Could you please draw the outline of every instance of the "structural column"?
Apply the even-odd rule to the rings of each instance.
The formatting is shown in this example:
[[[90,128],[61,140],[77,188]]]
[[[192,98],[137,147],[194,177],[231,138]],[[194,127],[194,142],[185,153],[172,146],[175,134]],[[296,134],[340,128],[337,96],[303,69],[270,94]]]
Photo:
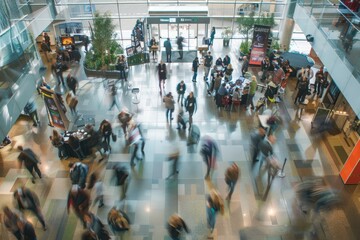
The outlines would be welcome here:
[[[286,17],[282,23],[281,28],[280,44],[280,48],[285,51],[289,50],[289,47],[292,36],[293,31],[295,22],[294,21],[293,16],[296,5],[296,0],[287,0],[287,6],[286,4],[287,10]]]

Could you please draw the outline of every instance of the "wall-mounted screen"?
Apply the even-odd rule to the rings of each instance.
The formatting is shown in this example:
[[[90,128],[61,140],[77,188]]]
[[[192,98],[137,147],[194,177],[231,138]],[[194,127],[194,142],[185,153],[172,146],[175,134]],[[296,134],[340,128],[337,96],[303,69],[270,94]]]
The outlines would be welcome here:
[[[61,44],[64,45],[70,45],[75,44],[74,38],[72,37],[61,37]]]

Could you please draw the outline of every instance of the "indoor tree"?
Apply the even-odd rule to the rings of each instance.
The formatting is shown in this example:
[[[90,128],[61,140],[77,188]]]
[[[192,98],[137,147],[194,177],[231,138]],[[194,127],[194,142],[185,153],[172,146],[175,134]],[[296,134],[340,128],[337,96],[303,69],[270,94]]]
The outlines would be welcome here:
[[[91,50],[87,53],[85,63],[86,67],[92,69],[101,70],[108,69],[110,64],[115,62],[118,54],[122,54],[123,50],[121,46],[115,41],[116,34],[114,31],[115,27],[108,13],[102,15],[97,12],[94,17],[93,22],[93,27],[91,27],[91,38],[92,46]]]
[[[249,48],[250,48],[251,44],[249,37],[252,33],[254,28],[254,25],[261,25],[273,27],[277,24],[275,24],[274,14],[262,13],[259,17],[255,17],[255,12],[253,11],[251,12],[250,12],[248,16],[242,16],[237,18],[236,20],[238,24],[238,29],[241,34],[245,35],[245,41],[241,43],[241,47],[242,49]],[[248,52],[248,49],[244,52]]]

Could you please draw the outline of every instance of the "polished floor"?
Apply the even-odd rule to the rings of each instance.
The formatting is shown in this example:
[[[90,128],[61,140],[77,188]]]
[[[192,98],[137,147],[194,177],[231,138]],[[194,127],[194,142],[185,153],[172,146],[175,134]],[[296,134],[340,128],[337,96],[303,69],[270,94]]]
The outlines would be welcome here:
[[[227,191],[224,179],[224,170],[234,161],[240,166],[241,175],[230,204],[226,204],[225,216],[218,216],[213,239],[233,240],[238,239],[359,239],[360,233],[359,222],[360,192],[357,186],[344,186],[338,175],[339,169],[339,157],[334,150],[334,145],[340,145],[341,133],[337,138],[326,133],[310,134],[310,124],[315,110],[309,107],[303,114],[300,121],[298,107],[293,104],[294,82],[289,83],[279,108],[284,123],[276,132],[277,141],[274,148],[281,165],[286,157],[285,178],[276,177],[266,195],[266,175],[263,170],[258,171],[258,166],[251,171],[249,146],[250,142],[249,133],[259,125],[258,115],[251,110],[235,109],[231,112],[216,109],[213,98],[206,95],[206,85],[202,79],[203,69],[200,69],[197,83],[192,83],[191,63],[172,63],[167,65],[169,76],[165,86],[166,92],[172,91],[176,97],[176,85],[183,79],[187,86],[187,94],[192,90],[197,98],[198,109],[194,116],[194,123],[200,128],[202,136],[208,135],[216,139],[221,151],[221,156],[211,181],[204,181],[206,168],[199,153],[199,147],[187,147],[186,142],[188,131],[177,131],[175,121],[170,124],[166,121],[164,104],[159,94],[156,63],[152,63],[131,67],[128,83],[117,81],[120,108],[126,107],[135,114],[135,119],[143,125],[146,141],[145,151],[147,156],[131,170],[131,180],[125,201],[120,201],[120,190],[111,183],[111,166],[119,161],[129,167],[130,154],[116,116],[118,111],[115,107],[109,111],[110,99],[106,79],[86,77],[82,69],[82,64],[72,63],[70,72],[77,76],[80,82],[78,94],[79,102],[78,111],[81,116],[95,118],[96,128],[103,119],[110,120],[118,137],[118,141],[112,144],[113,151],[103,162],[98,163],[99,156],[93,161],[89,158],[83,161],[90,166],[90,172],[97,171],[102,175],[105,186],[105,207],[92,206],[91,210],[107,224],[106,217],[111,207],[116,206],[127,212],[132,222],[130,231],[121,236],[113,235],[113,239],[168,239],[165,224],[169,216],[175,212],[179,213],[187,223],[191,231],[184,239],[208,239],[209,235],[206,222],[205,197],[211,188],[217,188],[224,198]],[[21,116],[9,134],[13,141],[12,145],[1,149],[0,170],[0,205],[13,205],[12,193],[19,185],[24,185],[37,193],[41,198],[41,204],[49,229],[43,232],[41,225],[31,213],[26,213],[26,217],[35,225],[38,239],[79,239],[84,228],[73,213],[68,214],[66,210],[66,198],[71,185],[68,175],[68,163],[78,159],[58,160],[57,150],[52,147],[49,138],[52,129],[47,125],[46,110],[40,96],[34,93],[41,119],[41,126],[35,129],[26,117]],[[297,183],[314,176],[323,178],[326,183],[339,190],[343,198],[343,203],[338,208],[323,212],[313,218],[301,212],[293,189]],[[28,173],[23,169],[17,169],[16,158],[18,154],[15,149],[18,144],[30,147],[40,156],[42,162],[40,166],[45,177],[32,184]],[[233,77],[240,76],[241,63],[238,59],[238,43],[234,40],[229,48],[223,48],[219,39],[212,49],[214,58],[223,57],[228,53],[235,70]],[[178,176],[173,179],[166,179],[169,173],[170,162],[166,161],[169,154],[176,148],[180,148],[181,156]],[[129,89],[139,87],[140,104],[133,104],[133,95]],[[0,229],[1,239],[14,239],[3,225]],[[48,70],[45,76],[53,87],[56,83]],[[75,128],[76,118],[69,116],[71,127]],[[264,95],[258,90],[255,100]],[[318,101],[312,98],[311,105],[316,105]],[[66,89],[56,88],[57,91],[65,93]],[[258,69],[252,68],[249,70],[256,74]],[[180,106],[176,105],[175,114]]]

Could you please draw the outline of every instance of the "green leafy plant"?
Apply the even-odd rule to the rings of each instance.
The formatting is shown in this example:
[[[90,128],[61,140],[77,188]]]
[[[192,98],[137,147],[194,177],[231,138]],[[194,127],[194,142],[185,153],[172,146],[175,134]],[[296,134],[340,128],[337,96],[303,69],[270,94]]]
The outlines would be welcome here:
[[[273,27],[277,24],[275,24],[274,14],[268,14],[264,13],[260,15],[262,16],[257,17],[253,16],[256,14],[252,12],[247,16],[242,16],[237,18],[236,20],[238,24],[238,28],[239,32],[245,35],[245,41],[247,42],[254,28],[254,25],[261,25]]]
[[[115,41],[116,34],[114,31],[115,27],[108,13],[103,14],[105,15],[100,15],[100,13],[96,13],[93,22],[93,27],[91,30],[91,35],[92,47],[86,55],[85,60],[85,66],[89,69],[100,70],[109,69],[109,65],[116,62],[117,55],[122,54],[124,51],[120,44]]]
[[[251,41],[247,40],[249,41],[245,41],[241,42],[240,47],[240,51],[243,56],[248,55],[250,53]]]

